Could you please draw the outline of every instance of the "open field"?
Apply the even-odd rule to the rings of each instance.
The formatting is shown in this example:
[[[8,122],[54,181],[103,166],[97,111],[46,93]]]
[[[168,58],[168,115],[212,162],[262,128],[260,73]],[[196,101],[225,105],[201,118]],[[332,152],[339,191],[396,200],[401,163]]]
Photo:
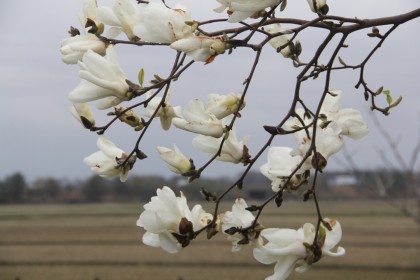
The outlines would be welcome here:
[[[72,279],[89,280],[139,280],[143,279],[194,280],[209,279],[228,280],[262,279],[272,273],[273,267],[260,264],[253,259],[251,249],[239,254],[231,253],[229,243],[221,233],[209,242],[200,237],[196,240],[180,254],[171,255],[161,250],[142,245],[141,240],[142,232],[135,224],[141,209],[141,204],[94,204],[90,205],[38,205],[0,206],[0,280],[68,280]],[[324,258],[309,271],[303,274],[293,273],[289,279],[314,280],[320,279],[361,280],[420,280],[420,226],[391,206],[381,201],[359,201],[334,202],[328,201],[321,204],[325,216],[338,219],[343,227],[344,235],[341,245],[347,249],[347,255],[342,258]],[[305,222],[315,222],[312,205],[298,202],[286,202],[281,208],[268,208],[261,221],[265,226],[276,225],[282,227],[298,228]]]

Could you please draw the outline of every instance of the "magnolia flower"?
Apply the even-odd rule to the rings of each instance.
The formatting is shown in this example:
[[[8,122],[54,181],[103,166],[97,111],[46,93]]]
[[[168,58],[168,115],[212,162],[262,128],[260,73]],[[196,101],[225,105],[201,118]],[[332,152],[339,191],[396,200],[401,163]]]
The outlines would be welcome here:
[[[120,67],[113,46],[108,46],[105,58],[89,49],[83,57],[83,61],[79,61],[80,68],[79,75],[82,80],[78,86],[69,94],[69,98],[72,103],[83,103],[101,99],[104,99],[96,105],[100,109],[106,109],[115,106],[122,102],[130,99],[129,87],[126,81],[126,77],[123,71]]]
[[[169,46],[177,51],[181,51],[192,57],[196,61],[201,61],[207,63],[205,64],[211,63],[218,54],[222,54],[225,52],[226,46],[225,42],[219,38],[215,38],[204,36],[191,36],[176,41]]]
[[[207,110],[213,114],[219,119],[224,118],[238,111],[239,104],[241,99],[241,95],[237,95],[231,91],[228,95],[221,95],[212,93],[207,95]],[[241,110],[246,106],[244,101],[239,109]]]
[[[124,182],[127,180],[128,173],[132,168],[137,157],[133,156],[127,159],[127,154],[122,150],[115,146],[111,141],[106,139],[103,136],[98,138],[97,145],[100,151],[94,153],[84,159],[84,163],[90,166],[92,172],[102,177],[109,179],[114,177],[119,176],[121,181]],[[126,162],[123,167],[121,164]]]
[[[91,50],[101,55],[105,55],[106,51],[106,44],[93,34],[88,33],[84,35],[79,35],[72,37],[67,38],[62,41],[60,51],[63,56],[62,59],[64,63],[71,64],[75,64],[82,59],[83,55],[85,54],[87,50]]]
[[[281,35],[275,37],[271,39],[270,40],[269,42],[272,47],[277,50],[282,47],[287,46],[280,50],[280,53],[286,58],[290,57],[292,53],[291,52],[290,47],[285,45],[289,43],[289,39],[287,35]],[[280,22],[264,26],[264,30],[269,33],[271,34],[275,34],[280,32],[284,32],[284,30],[282,30]]]
[[[97,15],[97,9],[98,9],[96,0],[84,0],[83,3],[83,13],[79,14],[79,19],[82,26],[85,27],[85,31],[89,31],[90,27],[91,26],[86,27],[86,22],[87,24],[88,19],[94,22],[97,27],[99,28],[103,28],[103,24],[98,20]]]
[[[359,111],[354,109],[350,108],[339,109],[342,93],[340,90],[331,90],[326,96],[324,100],[323,104],[321,108],[321,114],[325,115],[328,121],[335,121],[341,130],[339,135],[344,135],[356,140],[361,138],[368,134],[369,130],[367,125],[364,121]]]
[[[312,12],[316,13],[317,11],[318,9],[318,11],[322,11],[322,9],[326,4],[327,0],[311,0],[307,0],[308,3]],[[314,1],[315,1],[316,5],[316,9],[315,9],[314,5]]]
[[[228,136],[223,144],[223,146],[219,156],[215,159],[222,161],[228,162],[237,163],[243,162],[244,164],[248,163],[249,159],[248,150],[245,144],[249,138],[247,137],[241,141],[238,141],[235,131],[233,129],[229,132]],[[214,156],[218,151],[223,138],[216,138],[202,135],[198,135],[198,136],[194,138],[192,143],[195,148],[210,155],[210,156]]]
[[[267,158],[268,162],[261,166],[260,169],[261,173],[272,181],[272,191],[277,192],[283,186],[286,180],[298,166],[302,161],[302,155],[292,155],[293,149],[288,147],[271,147],[268,152]],[[290,182],[298,184],[300,181],[299,175],[303,174],[307,170],[311,167],[305,164],[301,166],[292,178]]]
[[[74,103],[70,108],[70,110],[72,114],[84,127],[89,129],[95,125],[95,121],[89,105],[85,103]]]
[[[315,142],[316,150],[322,157],[317,156],[317,160],[321,160],[323,161],[321,165],[318,163],[314,164],[312,161],[314,156],[312,152],[311,156],[305,161],[305,164],[311,164],[315,168],[321,171],[326,166],[328,158],[339,151],[343,147],[344,142],[341,136],[341,130],[336,122],[330,122],[326,127],[322,127],[319,125],[317,125],[316,130]],[[298,148],[291,153],[292,156],[305,156],[311,147],[312,142],[312,138],[309,138],[306,133],[301,131],[300,133],[295,133],[294,135],[300,144]],[[310,137],[313,137],[313,129],[311,126],[308,130]]]
[[[246,209],[248,206],[244,199],[236,199],[232,207],[232,211],[228,211],[224,213],[221,217],[221,224],[223,232],[228,235],[228,240],[232,242],[232,252],[238,252],[242,249],[244,244],[258,244],[262,242],[262,240],[259,236],[258,232],[254,230],[246,232],[249,234],[245,235],[237,231],[237,229],[242,229],[251,226],[255,218],[251,212]]]
[[[105,24],[111,27],[108,31],[108,37],[114,38],[118,36],[123,31],[130,40],[135,41],[139,38],[134,34],[133,30],[135,26],[142,23],[141,9],[145,8],[145,4],[137,4],[135,0],[115,0],[114,4],[112,8],[103,6],[98,7],[97,14],[98,19]]]
[[[213,11],[220,13],[226,9],[229,16],[228,21],[232,23],[241,21],[249,17],[250,17],[259,12],[262,11],[268,7],[273,7],[279,4],[281,0],[261,0],[257,1],[253,0],[216,0],[222,5]]]
[[[190,14],[188,10],[185,6],[177,6],[173,9],[170,9],[161,2],[153,3],[151,2],[140,11],[140,17],[142,18],[143,22],[134,28],[134,33],[143,41],[159,43],[171,43],[175,41],[192,35],[192,28],[185,23],[186,21],[190,21]]]
[[[354,109],[346,108],[339,111],[339,116],[337,120],[337,123],[341,130],[341,135],[345,135],[353,139],[353,140],[357,140],[365,136],[370,132],[367,125],[364,121],[359,111]]]
[[[276,263],[274,269],[274,274],[264,279],[267,280],[283,280],[287,278],[295,267],[297,265],[296,271],[301,273],[307,270],[313,262],[318,261],[320,257],[325,255],[337,257],[345,255],[345,249],[339,246],[336,252],[330,251],[340,242],[342,235],[342,231],[339,222],[334,220],[324,219],[330,226],[332,230],[330,231],[321,224],[317,241],[319,249],[322,251],[321,256],[317,256],[310,244],[313,244],[315,236],[315,227],[311,224],[307,223],[301,228],[297,230],[288,229],[270,228],[262,230],[261,235],[267,242],[267,243],[254,249],[253,254],[256,260],[264,264],[269,264]]]
[[[153,97],[148,103],[147,101],[147,106],[143,112],[141,113],[145,116],[151,118],[153,115],[160,118],[161,127],[165,130],[167,130],[170,128],[172,121],[173,118],[178,116],[176,112],[180,110],[180,108],[178,107],[173,107],[169,102],[167,98],[165,99],[164,104],[159,109],[155,115],[154,114],[159,105],[162,101],[162,97]],[[148,91],[147,95],[149,99],[151,96]]]
[[[203,103],[197,99],[193,99],[188,103],[187,107],[183,109],[181,114],[183,118],[177,117],[173,118],[172,122],[177,128],[181,129],[195,133],[218,138],[222,136],[224,132],[224,129],[221,121],[216,118],[217,117],[205,110]]]
[[[183,154],[182,153],[176,145],[174,145],[174,150],[169,149],[169,148],[158,146],[157,149],[159,153],[160,157],[167,165],[172,172],[180,174],[184,174],[191,170],[193,166],[190,160]]]
[[[325,97],[322,105],[321,108],[320,112],[329,116],[329,119],[336,119],[338,111],[339,111],[340,107],[340,103],[342,96],[342,91],[340,90],[330,90]]]
[[[150,246],[159,247],[170,253],[177,253],[184,247],[188,245],[189,241],[194,238],[193,233],[207,225],[212,219],[212,215],[204,211],[201,205],[195,205],[192,210],[189,209],[186,198],[181,191],[180,197],[176,197],[173,191],[168,187],[165,186],[161,189],[157,189],[157,196],[152,197],[150,202],[144,205],[144,210],[137,221],[137,226],[144,228],[146,232],[143,236],[143,243]]]

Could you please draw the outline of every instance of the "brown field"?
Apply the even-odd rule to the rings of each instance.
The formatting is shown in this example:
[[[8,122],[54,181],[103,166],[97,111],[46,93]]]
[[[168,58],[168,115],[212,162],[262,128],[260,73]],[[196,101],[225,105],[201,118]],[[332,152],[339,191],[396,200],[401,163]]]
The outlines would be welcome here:
[[[226,280],[262,279],[272,273],[273,267],[260,264],[253,259],[251,249],[237,255],[230,252],[230,244],[221,233],[210,242],[200,237],[181,253],[176,255],[171,255],[159,249],[144,246],[141,242],[142,231],[134,225],[142,207],[138,204],[94,204],[90,205],[40,205],[0,206],[0,280],[76,280],[140,280],[144,279],[193,280],[211,279]],[[304,274],[293,273],[289,279],[314,280],[322,279],[359,280],[420,280],[420,226],[391,206],[382,201],[360,201],[332,202],[328,201],[321,204],[325,216],[338,219],[343,227],[344,234],[341,246],[346,247],[347,253],[343,258],[324,258]],[[305,222],[314,222],[316,218],[313,214],[313,205],[296,202],[287,202],[280,208],[268,208],[261,220],[262,224],[270,226],[298,228]]]

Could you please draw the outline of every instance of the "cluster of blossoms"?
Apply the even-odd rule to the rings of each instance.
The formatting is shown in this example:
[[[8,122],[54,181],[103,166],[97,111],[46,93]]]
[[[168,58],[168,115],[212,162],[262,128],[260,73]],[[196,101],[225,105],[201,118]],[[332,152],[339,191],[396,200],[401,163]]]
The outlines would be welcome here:
[[[345,249],[337,246],[342,236],[341,226],[338,221],[325,218],[317,233],[315,225],[306,222],[299,230],[275,228],[265,228],[259,224],[253,225],[256,221],[244,199],[237,199],[232,207],[232,210],[220,214],[216,217],[204,211],[201,205],[195,205],[190,211],[185,197],[182,192],[178,198],[170,188],[166,186],[157,190],[157,196],[152,197],[151,201],[144,206],[145,211],[139,217],[137,225],[147,230],[142,239],[144,244],[155,247],[160,247],[170,253],[178,253],[194,239],[198,233],[207,228],[207,233],[214,236],[220,229],[228,236],[228,240],[232,242],[232,252],[239,252],[245,246],[252,246],[255,259],[264,264],[270,264],[275,263],[274,274],[266,279],[286,279],[296,266],[296,272],[304,272],[324,255],[331,256],[341,256],[345,255]],[[337,247],[336,251],[331,250]]]
[[[85,128],[96,131],[95,120],[89,104],[94,101],[98,110],[114,108],[109,114],[140,131],[149,125],[153,119],[159,118],[163,130],[175,128],[197,134],[191,143],[195,148],[221,161],[247,165],[252,161],[246,145],[248,138],[238,141],[233,123],[245,106],[244,95],[231,92],[224,95],[209,93],[205,103],[199,99],[191,99],[185,107],[173,106],[169,101],[167,92],[162,96],[158,95],[163,87],[143,87],[143,80],[139,77],[139,85],[131,82],[119,65],[115,50],[116,38],[122,34],[127,37],[127,43],[142,45],[165,45],[193,59],[207,64],[234,47],[227,37],[210,37],[200,32],[187,7],[183,6],[169,7],[162,1],[115,0],[113,7],[98,6],[95,0],[85,0],[83,12],[80,17],[83,33],[73,27],[70,32],[72,36],[62,41],[61,52],[65,63],[79,65],[80,84],[67,96],[72,104],[71,112]],[[201,231],[207,231],[209,237],[220,231],[226,234],[232,245],[232,251],[239,252],[244,245],[252,246],[255,259],[264,264],[275,264],[274,274],[266,279],[285,279],[295,267],[298,272],[303,272],[325,255],[342,256],[345,251],[340,247],[333,251],[341,239],[342,232],[339,222],[325,218],[319,220],[317,226],[307,223],[297,230],[276,228],[266,228],[258,222],[252,208],[242,199],[237,199],[229,212],[211,214],[204,211],[202,205],[196,205],[190,210],[185,196],[181,193],[178,198],[170,188],[165,186],[146,204],[137,222],[146,232],[143,237],[143,242],[148,245],[161,248],[170,253],[181,252]],[[324,94],[319,113],[315,115],[305,108],[298,109],[279,130],[292,132],[298,143],[297,147],[271,147],[268,151],[268,161],[260,167],[260,172],[271,180],[273,192],[278,194],[299,189],[305,183],[312,172],[323,172],[329,157],[341,150],[345,136],[358,140],[368,133],[368,129],[359,112],[353,109],[339,109],[341,91],[331,90]],[[136,163],[136,159],[145,157],[138,148],[128,154],[101,135],[97,144],[100,151],[86,157],[84,161],[94,173],[106,178],[120,177],[121,182],[127,180],[128,173]],[[251,18],[259,18],[280,4],[285,5],[286,1],[276,0],[216,0],[221,5],[214,10],[220,13],[226,10],[227,22],[235,23]],[[175,144],[173,149],[157,146],[158,154],[172,172],[194,179],[199,177],[201,170],[196,170],[193,160],[185,156]],[[300,54],[299,44],[291,42],[287,31],[278,23],[271,23],[260,28],[260,33],[270,36],[267,42],[286,58],[295,58]],[[329,10],[325,0],[307,0],[311,12],[324,15]],[[134,110],[137,106],[123,107],[119,104],[141,97],[145,97],[141,114],[147,121],[137,115]],[[165,84],[165,80],[157,76],[154,84]]]

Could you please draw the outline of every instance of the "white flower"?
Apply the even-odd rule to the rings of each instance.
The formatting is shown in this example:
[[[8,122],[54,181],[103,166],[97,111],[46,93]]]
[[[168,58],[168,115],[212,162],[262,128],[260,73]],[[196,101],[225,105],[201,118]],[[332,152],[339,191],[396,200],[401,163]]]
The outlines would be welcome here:
[[[324,114],[327,118],[328,121],[332,121],[336,122],[338,126],[341,130],[340,135],[344,135],[356,140],[360,139],[368,134],[369,130],[367,125],[363,119],[360,112],[357,110],[350,108],[339,109],[342,93],[340,90],[331,90],[327,95],[324,100],[323,104],[321,108],[321,114]]]
[[[242,249],[244,244],[252,244],[256,244],[261,243],[262,239],[260,238],[258,233],[254,230],[248,232],[248,235],[245,235],[239,232],[234,232],[238,229],[242,229],[251,226],[255,218],[251,212],[246,209],[248,206],[244,199],[236,199],[232,207],[232,211],[228,211],[224,213],[221,217],[221,224],[223,232],[228,235],[228,240],[232,242],[232,252],[238,252]],[[242,245],[240,242],[245,239],[251,243],[244,242]],[[233,232],[229,233],[230,230],[233,230]]]
[[[145,7],[145,4],[137,4],[137,2],[133,0],[115,0],[112,8],[103,6],[98,7],[97,14],[98,19],[105,24],[112,27],[108,31],[108,37],[114,38],[118,36],[123,31],[129,39],[134,41],[138,40],[137,36],[134,34],[133,30],[135,26],[142,23],[141,13],[141,9]]]
[[[159,247],[170,253],[177,253],[184,247],[188,245],[189,241],[193,238],[192,233],[206,226],[208,222],[212,220],[212,215],[204,211],[200,205],[195,205],[192,210],[189,209],[185,196],[181,193],[180,197],[176,197],[173,191],[168,187],[165,186],[161,189],[157,189],[157,196],[152,197],[151,201],[144,206],[145,211],[141,213],[140,217],[137,221],[137,226],[144,228],[146,232],[143,236],[143,243],[150,246]]]
[[[94,153],[84,159],[84,163],[90,166],[92,172],[102,177],[110,179],[114,177],[119,176],[121,181],[124,182],[127,180],[128,173],[132,168],[136,159],[135,156],[131,157],[127,161],[127,154],[122,150],[115,146],[111,141],[106,139],[103,136],[98,138],[97,145],[100,151]],[[126,159],[126,163],[123,167],[121,165]]]
[[[269,264],[276,263],[274,269],[274,274],[264,279],[267,280],[283,280],[287,278],[295,267],[296,265],[300,266],[295,269],[298,272],[303,272],[307,270],[314,261],[319,261],[307,256],[311,251],[306,248],[314,242],[315,234],[315,228],[312,224],[306,223],[299,230],[271,228],[262,230],[261,235],[267,242],[267,243],[254,249],[253,253],[256,260],[264,264]],[[337,257],[345,254],[344,248],[338,247],[336,252],[331,251],[340,242],[342,235],[342,231],[339,222],[333,220],[325,219],[326,222],[330,224],[332,230],[330,231],[321,224],[318,239],[324,232],[325,241],[321,242],[321,248],[322,252],[321,256],[325,255]]]
[[[307,0],[308,3],[312,12],[316,13],[316,10],[318,10],[318,11],[322,9],[326,4],[327,0],[315,0],[316,4],[316,8],[318,9],[315,9],[313,2],[313,0]]]
[[[235,131],[232,129],[229,133],[223,145],[220,155],[215,159],[222,161],[235,163],[246,162],[250,158],[243,158],[247,156],[247,149],[245,145],[248,139],[248,137],[241,141],[238,141]],[[194,138],[192,143],[195,148],[210,155],[210,156],[214,156],[218,151],[223,137],[217,138],[202,135],[198,135],[198,136]]]
[[[338,125],[334,121],[325,128],[317,127],[316,138],[315,144],[318,152],[320,153],[327,159],[332,155],[338,152],[342,147],[344,143],[342,138],[340,136],[342,131]],[[307,147],[306,143],[310,143],[308,141],[301,147]]]
[[[355,140],[357,140],[365,136],[370,132],[367,125],[364,121],[359,111],[351,108],[346,108],[339,111],[339,116],[337,120],[337,124],[338,124],[341,130],[341,135],[345,135]]]
[[[178,117],[173,118],[172,122],[177,128],[181,129],[195,133],[218,138],[222,136],[224,132],[224,129],[220,120],[217,119],[214,115],[209,112],[205,110],[203,103],[197,99],[193,99],[188,103],[187,107],[182,110],[182,118]]]
[[[93,34],[88,33],[84,35],[79,35],[72,37],[67,38],[62,41],[60,51],[63,56],[62,57],[63,62],[69,64],[75,64],[82,59],[83,55],[85,54],[87,50],[91,50],[101,55],[105,55],[106,51],[106,44]]]
[[[287,35],[281,35],[273,38],[269,41],[270,45],[276,50],[286,45],[289,41],[289,39]],[[282,30],[280,22],[264,26],[264,30],[269,33],[271,34],[275,34],[280,32],[284,32],[284,30]],[[287,58],[291,56],[291,51],[289,47],[290,46],[288,46],[281,49],[280,52],[285,58]]]
[[[176,50],[184,52],[188,55],[192,57],[195,61],[199,61],[204,62],[207,64],[212,62],[217,55],[225,52],[226,45],[221,38],[215,38],[204,36],[191,36],[176,41],[169,46]]]
[[[250,17],[259,12],[269,7],[273,7],[279,4],[281,0],[257,0],[259,1],[253,0],[216,0],[222,5],[213,11],[220,13],[227,9],[229,16],[228,22],[238,22]]]
[[[207,110],[213,114],[219,119],[224,118],[236,112],[238,109],[241,98],[241,95],[237,95],[231,91],[228,95],[221,95],[212,93],[207,95]],[[242,110],[245,106],[245,101],[241,106],[239,110]]]
[[[167,7],[161,2],[155,3],[151,2],[139,12],[143,22],[134,28],[134,33],[143,41],[159,43],[171,43],[175,41],[192,35],[192,29],[184,22],[190,20],[190,14],[188,10],[185,6],[176,6],[175,8],[171,9]]]
[[[72,114],[81,124],[87,128],[89,128],[95,125],[95,121],[89,105],[85,103],[74,103],[70,108],[70,110]]]
[[[339,151],[343,147],[344,142],[341,136],[341,130],[337,123],[333,121],[323,128],[319,124],[316,128],[316,138],[315,142],[316,150],[319,153],[327,160],[331,156]],[[304,130],[299,133],[295,133],[294,135],[300,144],[297,150],[292,151],[293,156],[301,155],[303,158],[311,147],[312,139],[308,137]],[[313,129],[312,127],[308,129],[308,131],[311,138],[313,135]],[[312,155],[307,159],[306,163],[310,163],[312,159],[313,155]]]
[[[113,46],[109,46],[107,49],[106,58],[90,50],[87,51],[83,57],[83,61],[79,61],[80,68],[79,75],[82,80],[78,86],[69,94],[69,98],[72,103],[83,103],[101,99],[104,99],[96,106],[100,109],[106,109],[115,106],[122,102],[130,99],[129,91],[129,87],[126,81],[126,77],[123,71],[120,67]]]
[[[161,105],[155,116],[160,118],[161,127],[165,130],[167,130],[170,128],[172,121],[173,118],[179,116],[175,113],[181,109],[178,107],[174,107],[169,103],[168,98],[166,98],[162,107]],[[155,112],[160,103],[161,103],[162,99],[161,97],[154,97],[147,103],[147,107],[145,109],[142,113],[145,116],[151,118]],[[148,98],[150,98],[151,94],[147,93]]]
[[[98,9],[96,0],[84,0],[83,3],[83,13],[79,14],[79,19],[81,24],[85,29],[85,31],[89,31],[90,27],[85,27],[88,19],[92,20],[98,28],[103,28],[101,27],[102,23],[98,20],[97,15],[97,9]]]
[[[272,181],[272,188],[274,192],[279,191],[279,188],[282,187],[286,180],[292,173],[297,167],[301,162],[303,158],[299,155],[292,156],[293,149],[288,147],[271,147],[268,152],[267,158],[268,162],[261,166],[260,169],[261,173]],[[297,183],[301,180],[295,175],[299,175],[311,168],[306,164],[304,164],[295,174],[291,179],[291,183]]]
[[[167,165],[171,171],[180,174],[184,174],[187,172],[191,170],[192,166],[191,161],[183,154],[182,153],[176,145],[174,145],[174,150],[169,149],[169,148],[158,146],[157,149],[159,153],[160,157]]]
[[[337,120],[339,116],[340,104],[342,96],[342,91],[340,90],[330,90],[325,97],[325,98],[321,107],[320,114],[324,115],[327,117],[327,121],[337,121]]]

